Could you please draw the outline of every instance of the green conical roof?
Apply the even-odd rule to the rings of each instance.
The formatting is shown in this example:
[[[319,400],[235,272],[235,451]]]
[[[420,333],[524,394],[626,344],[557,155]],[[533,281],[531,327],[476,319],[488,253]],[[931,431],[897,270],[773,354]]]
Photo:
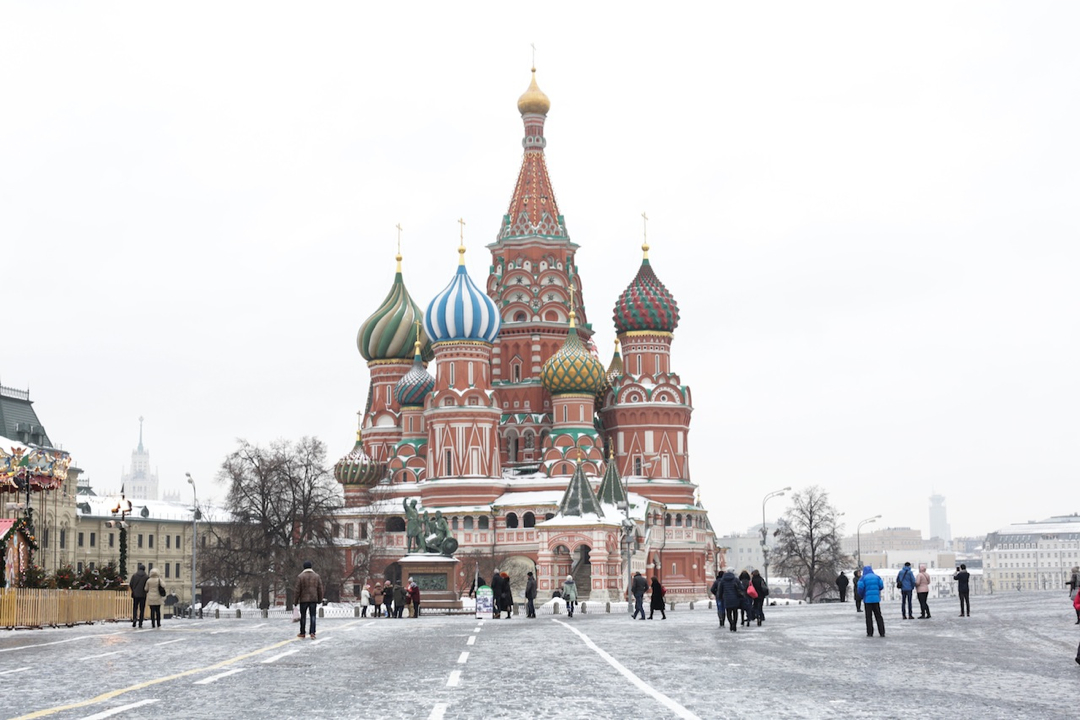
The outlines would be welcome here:
[[[608,461],[606,469],[599,488],[598,497],[601,502],[618,506],[622,503],[627,502],[628,498],[622,480],[619,475],[615,460],[612,456]]]
[[[563,516],[582,516],[588,514],[593,514],[599,517],[604,516],[601,506],[584,473],[581,463],[579,462],[564,494],[559,507],[559,514]]]

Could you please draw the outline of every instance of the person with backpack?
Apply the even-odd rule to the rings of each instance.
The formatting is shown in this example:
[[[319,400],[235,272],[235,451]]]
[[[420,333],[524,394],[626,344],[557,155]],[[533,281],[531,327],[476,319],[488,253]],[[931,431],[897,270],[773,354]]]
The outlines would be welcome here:
[[[141,628],[145,617],[146,595],[146,584],[148,576],[145,571],[145,565],[142,563],[138,563],[136,573],[132,575],[129,581],[130,592],[132,599],[132,628],[138,627]]]
[[[769,593],[769,589],[766,582],[757,569],[754,569],[751,573],[751,582],[750,586],[756,594],[753,603],[753,613],[759,627],[764,620],[763,607]]]
[[[739,581],[731,570],[726,570],[719,582],[719,591],[722,596],[730,631],[737,632],[737,624],[739,617],[739,612],[744,594],[742,587]]]
[[[568,574],[566,579],[562,586],[562,597],[566,605],[567,613],[568,617],[573,617],[573,615],[577,600],[577,590],[576,583],[572,575]]]
[[[662,615],[662,619],[666,619],[665,606],[665,590],[657,578],[654,576],[651,581],[651,587],[650,610],[649,619],[653,619],[653,615],[656,610],[660,611]]]
[[[146,601],[150,611],[151,628],[160,628],[161,624],[161,605],[167,593],[161,582],[159,571],[155,568],[151,568],[146,581]]]
[[[716,601],[716,607],[719,620],[719,627],[723,628],[725,620],[725,608],[722,595],[722,591],[720,585],[723,574],[722,570],[717,570],[714,582],[710,588],[710,594],[714,596]]]
[[[738,579],[743,592],[742,601],[740,607],[740,626],[749,626],[752,618],[753,620],[753,598],[750,594],[750,573],[744,569],[739,575]]]
[[[916,579],[911,567],[911,562],[905,562],[904,566],[899,573],[897,577],[897,588],[901,590],[901,606],[903,619],[913,619],[912,600],[912,594],[916,586]]]
[[[880,608],[881,595],[884,588],[884,584],[881,578],[874,573],[870,565],[865,565],[856,587],[856,598],[862,601],[865,608],[865,616],[867,636],[873,638],[874,624],[875,619],[879,636],[885,637],[885,627],[883,617]]]

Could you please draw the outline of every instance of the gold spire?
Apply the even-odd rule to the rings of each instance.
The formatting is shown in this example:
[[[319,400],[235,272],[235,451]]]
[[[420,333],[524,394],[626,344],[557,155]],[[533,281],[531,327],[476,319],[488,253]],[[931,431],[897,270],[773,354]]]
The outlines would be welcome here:
[[[575,318],[576,318],[576,314],[574,310],[574,304],[575,290],[571,279],[570,290],[570,297],[569,326],[572,330],[576,327]]]
[[[532,74],[530,84],[525,93],[520,96],[517,104],[519,112],[523,115],[528,114],[537,114],[546,115],[550,108],[550,100],[538,87],[535,76],[536,70],[534,65],[531,70]]]
[[[615,352],[618,353],[620,349],[620,342],[617,336],[614,341],[615,347]]]
[[[646,212],[642,212],[643,224],[643,243],[641,247],[643,254],[643,260],[648,260],[648,255],[649,247],[647,239],[647,228],[648,218]]]
[[[464,228],[466,223],[462,218],[459,218],[458,222],[460,226],[460,245],[458,250],[459,256],[459,265],[465,265],[465,260],[464,256],[466,251],[463,236]]]
[[[397,265],[396,270],[397,274],[402,272],[402,268],[401,261],[402,263],[401,246],[401,234],[403,230],[402,225],[399,223],[395,226],[398,232],[397,235],[397,250],[396,259]]]
[[[418,319],[413,322],[416,328],[416,338],[414,346],[414,356],[421,356],[421,344],[420,339],[421,323],[422,322]]]

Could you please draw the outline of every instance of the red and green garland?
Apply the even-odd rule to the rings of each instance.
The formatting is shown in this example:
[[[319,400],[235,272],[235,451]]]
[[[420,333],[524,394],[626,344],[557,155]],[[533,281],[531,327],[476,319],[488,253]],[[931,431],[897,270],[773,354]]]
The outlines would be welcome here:
[[[6,587],[6,556],[8,540],[18,532],[22,532],[30,549],[28,560],[32,567],[32,553],[39,548],[35,535],[32,516],[32,509],[28,509],[26,516],[17,518],[11,528],[0,539],[0,588]]]

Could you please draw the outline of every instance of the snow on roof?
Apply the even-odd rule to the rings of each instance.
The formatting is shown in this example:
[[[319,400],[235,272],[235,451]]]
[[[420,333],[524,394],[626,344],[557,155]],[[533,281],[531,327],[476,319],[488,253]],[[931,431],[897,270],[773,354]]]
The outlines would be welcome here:
[[[550,505],[557,506],[564,494],[564,490],[544,490],[538,491],[506,492],[493,502],[492,506],[523,505]]]
[[[1021,523],[1012,524],[995,531],[998,536],[1017,535],[1071,534],[1080,534],[1080,522],[1072,521],[1064,522],[1043,522]]]
[[[192,518],[192,506],[182,503],[131,498],[127,498],[132,503],[132,510],[126,518],[130,521],[158,521],[165,520],[190,522]],[[113,517],[112,509],[117,505],[119,498],[115,496],[101,496],[79,495],[76,504],[79,515],[85,517]],[[223,508],[199,504],[199,509],[201,514],[200,521],[213,522],[227,522],[231,515]],[[142,515],[144,507],[147,512],[146,516]]]
[[[594,525],[621,526],[622,517],[621,513],[612,518],[604,517],[602,518],[593,513],[586,513],[579,516],[557,516],[554,518],[537,523],[537,527],[554,527],[571,526]]]

